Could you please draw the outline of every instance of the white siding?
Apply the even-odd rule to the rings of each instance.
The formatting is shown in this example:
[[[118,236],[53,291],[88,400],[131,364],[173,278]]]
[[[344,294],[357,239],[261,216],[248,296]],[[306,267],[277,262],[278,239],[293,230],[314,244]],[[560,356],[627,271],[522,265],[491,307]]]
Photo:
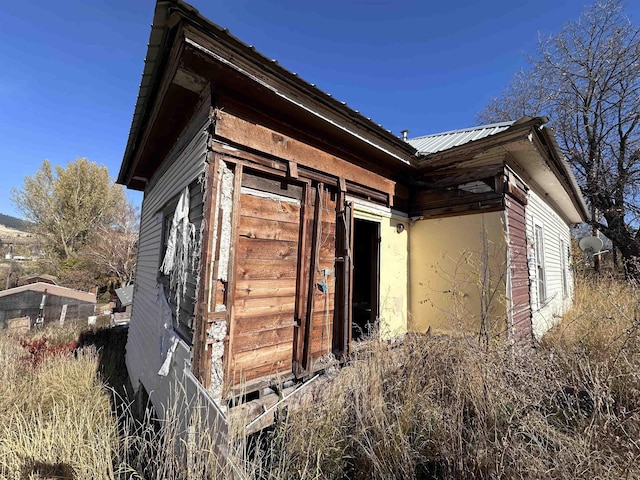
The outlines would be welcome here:
[[[191,398],[195,395],[200,398],[199,403],[203,403],[201,388],[196,379],[190,374],[191,350],[188,344],[180,339],[172,360],[168,376],[157,375],[166,357],[167,350],[174,336],[171,324],[171,315],[165,315],[158,282],[158,271],[161,260],[162,222],[161,212],[166,203],[204,173],[206,160],[209,122],[208,111],[209,102],[204,102],[167,158],[166,163],[151,180],[145,192],[142,208],[138,257],[131,319],[126,350],[126,363],[134,389],[138,387],[140,381],[144,385],[156,410],[160,415],[177,402],[184,405],[184,394]],[[189,409],[184,409],[185,415]]]
[[[534,336],[538,339],[559,321],[560,316],[570,307],[572,301],[573,287],[573,278],[570,269],[566,268],[570,264],[567,258],[563,263],[561,255],[561,247],[564,242],[564,255],[567,255],[567,248],[570,244],[570,231],[569,226],[535,191],[530,191],[528,197],[529,202],[526,208],[528,259],[531,292],[532,323]],[[543,259],[545,279],[546,295],[545,300],[539,299],[536,262],[535,233],[535,225],[539,225],[542,229],[543,243]],[[563,264],[565,268],[568,289],[563,294]]]

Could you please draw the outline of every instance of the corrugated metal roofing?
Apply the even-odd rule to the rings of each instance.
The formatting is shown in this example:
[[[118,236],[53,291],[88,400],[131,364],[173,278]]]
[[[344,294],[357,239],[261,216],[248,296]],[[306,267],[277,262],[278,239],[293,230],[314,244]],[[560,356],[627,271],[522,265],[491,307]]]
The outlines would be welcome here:
[[[115,289],[115,292],[119,299],[123,307],[131,305],[133,296],[134,285],[130,283],[130,285],[120,288]]]
[[[515,123],[512,121],[479,126],[445,132],[407,139],[407,142],[417,150],[419,154],[426,155],[439,152],[496,134],[506,130]]]

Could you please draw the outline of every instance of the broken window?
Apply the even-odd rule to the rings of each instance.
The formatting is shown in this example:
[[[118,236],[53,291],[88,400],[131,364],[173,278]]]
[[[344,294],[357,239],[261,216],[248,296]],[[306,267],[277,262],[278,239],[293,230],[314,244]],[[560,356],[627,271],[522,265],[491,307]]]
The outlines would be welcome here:
[[[201,234],[200,230],[203,214],[203,198],[202,183],[197,181],[184,189],[181,194],[170,201],[162,211],[163,230],[160,263],[158,275],[158,282],[164,290],[164,294],[171,308],[173,328],[185,340],[191,344],[193,335],[193,321],[198,279]]]

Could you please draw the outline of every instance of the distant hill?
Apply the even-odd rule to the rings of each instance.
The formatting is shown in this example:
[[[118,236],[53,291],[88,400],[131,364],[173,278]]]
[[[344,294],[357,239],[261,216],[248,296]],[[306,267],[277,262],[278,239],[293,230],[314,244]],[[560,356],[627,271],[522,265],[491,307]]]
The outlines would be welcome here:
[[[4,225],[6,227],[22,231],[27,231],[28,227],[28,222],[25,221],[19,218],[4,214],[0,214],[0,225]]]

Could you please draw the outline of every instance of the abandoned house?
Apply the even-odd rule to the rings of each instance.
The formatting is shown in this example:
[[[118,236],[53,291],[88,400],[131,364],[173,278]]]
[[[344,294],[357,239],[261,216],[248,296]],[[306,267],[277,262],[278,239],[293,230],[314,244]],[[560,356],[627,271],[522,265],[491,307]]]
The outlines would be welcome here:
[[[208,419],[224,425],[231,406],[243,399],[261,398],[266,387],[276,382],[302,382],[344,358],[366,334],[395,339],[408,331],[479,333],[529,343],[544,333],[571,303],[572,285],[569,226],[584,221],[588,215],[577,184],[544,118],[532,118],[405,140],[399,138],[256,51],[182,1],[157,2],[139,94],[118,182],[144,192],[137,269],[125,362],[135,389],[142,386],[160,413],[179,397],[206,403]]]

